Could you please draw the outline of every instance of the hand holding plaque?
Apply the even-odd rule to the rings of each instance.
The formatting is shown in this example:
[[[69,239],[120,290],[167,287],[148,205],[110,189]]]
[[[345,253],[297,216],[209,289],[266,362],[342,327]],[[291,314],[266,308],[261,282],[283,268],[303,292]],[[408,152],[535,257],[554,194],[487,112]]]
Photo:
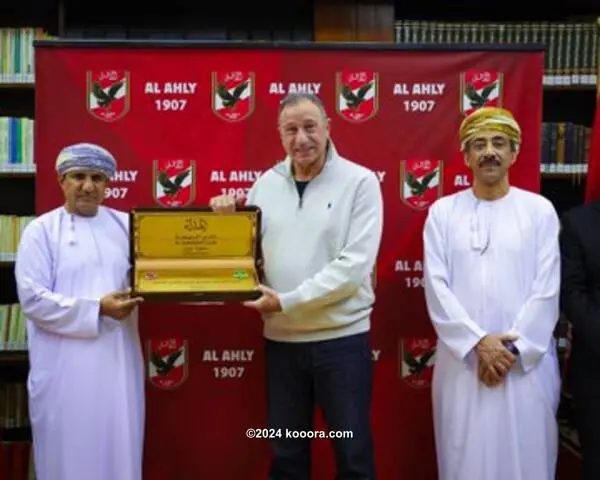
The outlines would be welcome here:
[[[135,209],[130,213],[131,257],[132,264],[131,287],[135,294],[147,299],[184,302],[191,301],[244,301],[258,298],[261,294],[256,288],[260,284],[258,246],[260,231],[260,209],[246,205],[226,214],[214,212],[210,207],[175,209]]]
[[[282,307],[278,293],[274,290],[264,285],[259,285],[257,288],[261,294],[260,298],[253,300],[248,300],[243,303],[244,306],[254,309],[262,314],[267,313],[281,312]]]

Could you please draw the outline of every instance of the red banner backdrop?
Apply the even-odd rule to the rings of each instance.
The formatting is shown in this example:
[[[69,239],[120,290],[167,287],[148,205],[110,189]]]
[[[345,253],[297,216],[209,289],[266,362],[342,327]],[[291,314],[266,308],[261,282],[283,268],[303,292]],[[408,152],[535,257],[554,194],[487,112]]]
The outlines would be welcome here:
[[[377,302],[372,321],[372,355],[375,368],[373,415],[377,469],[381,480],[403,478],[435,479],[436,475],[430,403],[431,367],[435,359],[435,337],[425,312],[422,288],[422,228],[428,205],[438,197],[470,186],[471,178],[458,149],[457,129],[465,114],[483,105],[502,105],[512,110],[523,127],[524,139],[521,155],[511,174],[513,184],[535,191],[539,188],[543,53],[531,51],[403,50],[397,48],[337,46],[296,47],[122,43],[94,44],[43,42],[36,49],[36,106],[37,214],[41,214],[63,202],[54,174],[54,160],[61,147],[79,141],[96,142],[114,152],[120,168],[107,192],[106,204],[124,210],[139,206],[161,205],[166,208],[207,204],[210,197],[224,192],[245,193],[255,179],[283,156],[276,128],[277,105],[287,91],[315,92],[324,102],[332,121],[332,136],[340,153],[378,172],[386,205],[384,235],[377,266]],[[145,480],[181,479],[260,480],[266,478],[270,450],[265,439],[247,438],[246,429],[265,427],[264,368],[261,322],[257,315],[238,306],[145,305],[141,312],[141,326],[147,361],[147,424]],[[314,440],[316,479],[333,478],[334,463],[328,440]],[[166,372],[156,365],[181,347],[184,351]]]

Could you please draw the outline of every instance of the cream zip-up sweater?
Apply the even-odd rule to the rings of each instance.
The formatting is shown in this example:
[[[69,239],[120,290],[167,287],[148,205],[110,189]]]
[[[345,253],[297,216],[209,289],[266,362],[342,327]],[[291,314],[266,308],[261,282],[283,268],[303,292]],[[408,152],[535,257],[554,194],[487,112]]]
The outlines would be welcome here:
[[[260,176],[249,192],[246,204],[258,206],[262,211],[262,249],[264,261],[265,283],[279,293],[283,312],[264,315],[264,336],[272,340],[298,342],[331,339],[367,331],[370,327],[370,316],[375,299],[371,283],[371,277],[381,241],[383,218],[383,204],[380,183],[373,171],[339,156],[331,141],[327,159],[320,174],[307,185],[301,199],[291,172],[290,158],[286,158]]]

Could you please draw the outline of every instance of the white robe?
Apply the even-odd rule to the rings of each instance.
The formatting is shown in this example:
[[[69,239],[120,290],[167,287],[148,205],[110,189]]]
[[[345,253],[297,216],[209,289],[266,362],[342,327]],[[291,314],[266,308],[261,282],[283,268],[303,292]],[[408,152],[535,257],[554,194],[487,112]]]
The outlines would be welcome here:
[[[536,194],[512,187],[506,196],[494,202],[479,202],[470,189],[442,198],[430,207],[424,230],[424,268],[427,308],[438,337],[438,347],[432,386],[432,397],[439,480],[554,480],[558,446],[557,410],[560,392],[560,378],[553,332],[559,317],[560,256],[558,243],[559,221],[551,202]],[[476,353],[472,350],[486,333],[517,333],[520,358],[501,386],[490,389],[478,381]]]
[[[141,480],[144,415],[144,375],[142,351],[138,334],[137,310],[122,323],[111,318],[99,316],[99,299],[107,293],[127,287],[129,263],[128,223],[127,214],[103,207],[93,219],[70,215],[61,207],[37,218],[23,232],[17,256],[15,272],[19,300],[27,319],[28,348],[31,367],[27,382],[34,447],[34,456],[38,480]]]

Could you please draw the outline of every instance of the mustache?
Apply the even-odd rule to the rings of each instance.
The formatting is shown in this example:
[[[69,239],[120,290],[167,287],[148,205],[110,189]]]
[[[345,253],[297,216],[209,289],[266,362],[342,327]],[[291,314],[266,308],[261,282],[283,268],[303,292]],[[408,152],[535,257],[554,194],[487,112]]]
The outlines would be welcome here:
[[[479,166],[481,167],[485,166],[490,165],[500,166],[501,164],[500,160],[495,156],[486,156],[482,158],[481,158],[479,162]]]

